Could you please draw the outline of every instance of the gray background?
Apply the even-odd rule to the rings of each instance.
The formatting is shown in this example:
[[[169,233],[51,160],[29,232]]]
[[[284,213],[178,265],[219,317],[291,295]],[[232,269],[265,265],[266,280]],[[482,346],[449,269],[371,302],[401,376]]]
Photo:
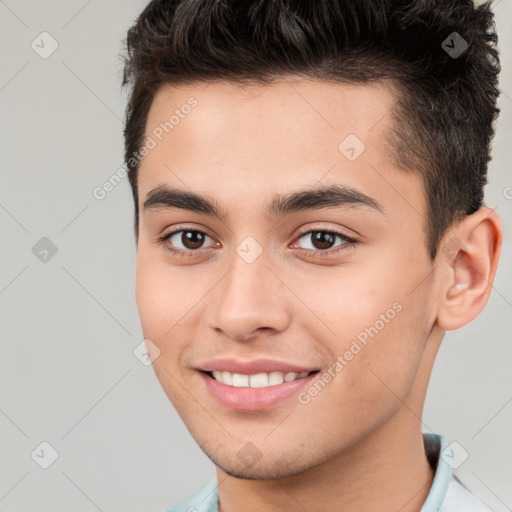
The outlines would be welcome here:
[[[127,29],[147,2],[143,1],[0,1],[0,38],[3,50],[0,80],[1,154],[0,220],[1,226],[0,315],[1,343],[0,372],[0,511],[161,511],[187,497],[215,475],[213,463],[198,448],[161,389],[150,366],[144,366],[132,353],[143,339],[134,298],[135,246],[132,229],[133,205],[126,178],[100,201],[92,193],[122,166],[122,135],[125,95],[120,88],[122,63],[118,56]],[[458,442],[470,455],[456,472],[498,511],[512,510],[512,380],[510,371],[512,300],[511,248],[512,194],[505,193],[512,184],[509,153],[512,130],[512,1],[502,0],[495,5],[502,62],[500,106],[502,110],[494,146],[485,204],[498,210],[506,235],[500,266],[488,306],[474,323],[446,335],[432,376],[424,416],[424,431],[432,430]],[[58,49],[44,60],[30,45],[45,30],[58,42]],[[32,250],[43,236],[51,240],[58,250],[43,263]],[[58,459],[45,470],[34,461],[49,461],[50,451],[39,445],[46,440],[58,453]],[[49,38],[40,51],[50,49]]]

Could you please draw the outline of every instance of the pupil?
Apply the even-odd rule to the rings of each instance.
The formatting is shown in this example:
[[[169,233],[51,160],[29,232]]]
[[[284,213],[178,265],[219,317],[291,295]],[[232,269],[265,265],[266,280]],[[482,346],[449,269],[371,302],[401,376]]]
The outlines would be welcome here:
[[[326,249],[330,248],[331,244],[334,243],[334,237],[331,233],[323,232],[314,232],[313,239],[314,241],[314,245],[320,249]]]
[[[187,248],[192,249],[196,249],[201,246],[204,239],[203,235],[199,232],[195,231],[184,231],[182,235],[182,242]]]

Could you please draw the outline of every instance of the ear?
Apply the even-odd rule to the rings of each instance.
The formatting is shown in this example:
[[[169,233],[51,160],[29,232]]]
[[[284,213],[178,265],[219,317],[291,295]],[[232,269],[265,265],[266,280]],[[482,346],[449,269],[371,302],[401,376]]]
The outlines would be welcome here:
[[[465,218],[448,231],[440,245],[440,249],[436,258],[436,265],[439,269],[441,280],[439,288],[437,324],[444,330],[455,330],[469,323],[479,315],[487,303],[492,287],[499,259],[503,237],[503,233],[500,220],[494,210],[484,206],[474,213]]]

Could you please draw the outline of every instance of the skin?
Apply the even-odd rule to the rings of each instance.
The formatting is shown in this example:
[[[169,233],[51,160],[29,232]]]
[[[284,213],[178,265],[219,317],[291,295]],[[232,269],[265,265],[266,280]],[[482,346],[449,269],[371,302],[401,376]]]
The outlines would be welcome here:
[[[423,229],[426,207],[424,188],[418,174],[397,170],[384,145],[394,99],[386,83],[355,85],[329,84],[288,75],[274,85],[242,87],[227,81],[160,88],[149,112],[146,136],[193,95],[199,104],[142,159],[138,176],[140,220],[137,254],[136,299],[145,338],[160,352],[152,364],[161,385],[197,443],[216,466],[221,511],[373,511],[420,511],[434,477],[424,453],[421,419],[425,395],[434,360],[445,331],[460,328],[476,318],[487,303],[499,259],[503,231],[497,214],[485,206],[448,231],[434,263],[429,259]],[[273,409],[255,413],[228,410],[207,393],[195,367],[210,358],[234,355],[245,359],[266,356],[326,371],[364,328],[372,325],[397,301],[403,308],[307,405],[292,397]],[[385,214],[364,206],[323,208],[270,219],[264,208],[275,196],[326,184],[348,184],[380,202]],[[143,209],[146,194],[161,184],[194,192],[215,200],[229,215],[223,219],[175,208]],[[155,239],[178,228],[197,230],[207,234],[202,245],[184,245],[181,233],[163,245]],[[340,237],[322,249],[306,231],[331,229],[359,240],[352,248]],[[355,134],[367,147],[355,161],[349,161],[337,148],[349,133]],[[235,250],[248,235],[256,239],[264,252],[249,264]],[[259,457],[251,466],[236,455],[251,441]],[[194,255],[178,257],[165,248],[173,246]],[[321,258],[310,256],[314,250],[332,251]]]

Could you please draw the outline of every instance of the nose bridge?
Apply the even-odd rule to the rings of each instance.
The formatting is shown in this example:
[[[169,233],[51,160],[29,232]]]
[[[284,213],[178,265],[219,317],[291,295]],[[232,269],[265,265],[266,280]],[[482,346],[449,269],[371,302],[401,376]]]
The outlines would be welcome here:
[[[286,298],[282,296],[281,283],[267,266],[272,266],[271,259],[261,246],[249,237],[238,245],[229,263],[231,269],[217,290],[215,312],[211,321],[214,328],[222,330],[228,336],[233,338],[244,339],[250,336],[256,329],[265,328],[280,330],[284,329],[288,321]]]

